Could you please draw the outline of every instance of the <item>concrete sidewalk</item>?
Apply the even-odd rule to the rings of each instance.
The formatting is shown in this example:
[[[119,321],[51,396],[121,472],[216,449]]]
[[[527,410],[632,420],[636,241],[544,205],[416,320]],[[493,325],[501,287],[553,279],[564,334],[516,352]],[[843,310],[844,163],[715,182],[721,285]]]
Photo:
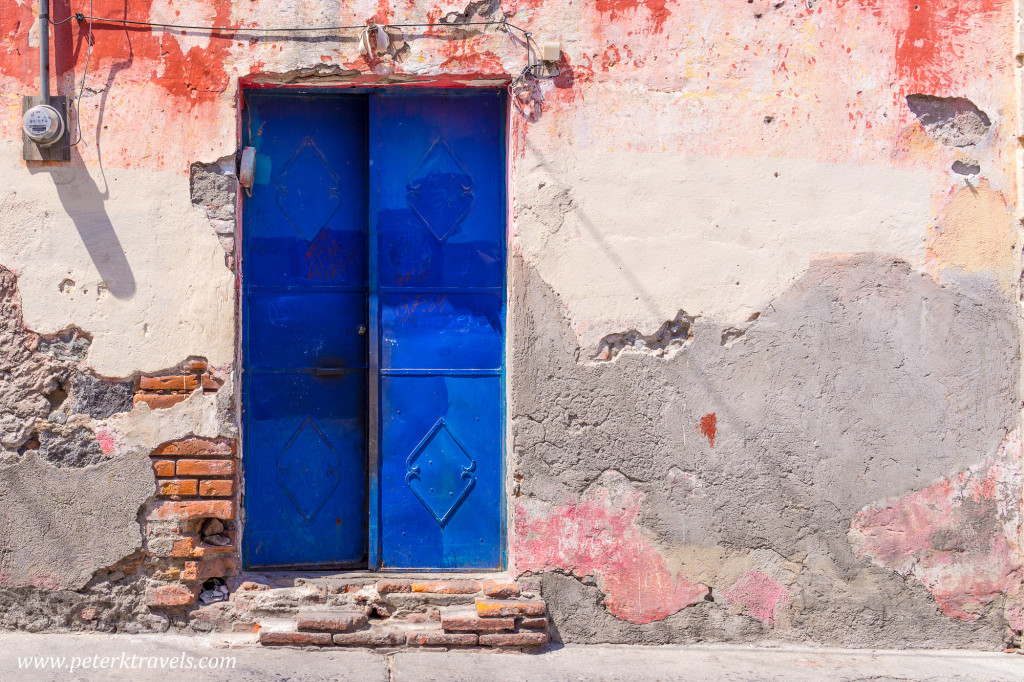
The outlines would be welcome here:
[[[568,646],[537,654],[426,651],[389,654],[337,649],[310,651],[286,648],[257,648],[238,639],[195,638],[171,635],[143,636],[83,634],[71,635],[36,635],[21,633],[0,633],[0,682],[54,680],[160,680],[255,680],[392,682],[468,680],[553,681],[601,680],[605,681],[692,680],[700,682],[732,681],[889,680],[1024,681],[1024,655],[959,651],[876,651],[800,648],[761,648],[730,646]],[[229,663],[233,659],[233,667],[217,670],[198,669],[213,660],[218,664]],[[105,670],[93,670],[94,665],[106,666]]]

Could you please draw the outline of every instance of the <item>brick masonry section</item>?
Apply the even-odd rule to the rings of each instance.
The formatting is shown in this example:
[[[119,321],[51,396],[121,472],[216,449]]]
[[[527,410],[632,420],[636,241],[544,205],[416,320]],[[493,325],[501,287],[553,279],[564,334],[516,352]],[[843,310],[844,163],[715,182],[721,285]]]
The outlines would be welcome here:
[[[479,635],[479,644],[486,646],[511,647],[528,647],[541,645],[547,643],[547,634],[542,632],[526,632],[522,633],[506,633],[484,634]]]
[[[150,588],[147,592],[147,604],[151,607],[176,607],[190,604],[195,601],[195,595],[192,590],[183,585],[172,585],[174,584]]]
[[[534,579],[455,579],[417,580],[398,577],[335,579],[328,583],[276,588],[253,581],[238,583],[238,462],[234,440],[191,437],[163,443],[150,452],[157,490],[143,512],[145,537],[143,565],[148,581],[145,597],[150,610],[188,621],[198,631],[258,632],[260,642],[267,646],[395,648],[493,648],[515,650],[534,648],[548,643],[548,621],[539,582]],[[260,618],[273,613],[275,622],[285,614],[293,621],[282,629],[279,622],[262,627]],[[226,589],[227,601],[216,601],[204,596]],[[166,386],[158,382],[144,382],[147,387]]]
[[[408,580],[386,580],[384,581],[379,581],[375,584],[375,588],[380,595],[384,595],[392,593],[408,593],[412,591],[412,582]]]
[[[230,439],[187,438],[161,444],[151,454],[156,483],[156,497],[145,509],[146,557],[144,563],[151,581],[146,599],[153,610],[179,610],[196,607],[198,598],[204,591],[203,583],[215,577],[227,581],[238,572],[237,533],[234,524],[237,511],[237,463],[235,442]],[[147,386],[164,386],[157,382],[142,382]]]
[[[481,583],[474,581],[437,581],[433,582],[415,582],[411,584],[411,591],[415,593],[458,594],[473,594],[481,591]]]
[[[518,584],[513,582],[501,582],[489,580],[482,583],[481,587],[483,592],[487,597],[504,599],[518,597],[520,594],[520,589]]]
[[[270,610],[278,614],[267,630],[263,630],[257,618],[254,626],[260,633],[260,642],[265,645],[290,646],[336,646],[392,649],[401,648],[494,648],[516,650],[536,648],[548,642],[546,607],[536,582],[452,580],[416,581],[389,578],[372,582],[361,579],[293,588],[284,587],[276,589],[250,583],[242,584],[232,600],[235,622],[249,613]],[[280,615],[293,601],[296,607],[290,628],[280,622]],[[491,599],[488,594],[508,595],[503,599]],[[211,608],[209,620],[217,617]],[[481,609],[491,615],[481,617]]]
[[[367,630],[359,632],[337,634],[333,635],[333,643],[338,646],[347,646],[373,648],[398,647],[406,644],[407,634],[397,631],[382,631]],[[265,643],[261,635],[260,643]]]
[[[524,629],[537,630],[546,630],[548,626],[548,619],[545,617],[526,617],[519,620],[519,627]]]
[[[513,618],[480,618],[472,613],[468,615],[460,614],[450,616],[446,615],[441,618],[442,628],[446,631],[456,632],[461,631],[469,632],[494,631],[512,631],[516,625]]]
[[[411,646],[456,647],[473,646],[477,644],[479,637],[475,634],[463,634],[440,632],[426,632],[422,633],[410,633],[407,639],[407,643]]]
[[[477,614],[482,618],[497,618],[523,616],[537,617],[546,615],[546,606],[544,602],[539,600],[524,600],[520,601],[504,600],[476,599]]]
[[[336,611],[334,612],[325,612],[299,613],[298,618],[298,630],[303,631],[345,633],[360,629],[368,623],[367,615],[357,611],[353,612]]]
[[[200,388],[205,393],[215,393],[225,382],[208,371],[207,363],[199,358],[181,363],[176,373],[140,377],[136,386],[133,400],[134,404],[145,403],[152,409],[165,409],[185,400],[192,392]]]
[[[260,636],[260,643],[266,645],[319,646],[328,646],[333,644],[331,633],[301,632],[262,632]]]
[[[209,459],[205,460],[201,459],[181,459],[176,462],[176,474],[179,476],[199,476],[210,477],[214,476],[221,477],[234,475],[236,471],[235,461],[231,460]]]

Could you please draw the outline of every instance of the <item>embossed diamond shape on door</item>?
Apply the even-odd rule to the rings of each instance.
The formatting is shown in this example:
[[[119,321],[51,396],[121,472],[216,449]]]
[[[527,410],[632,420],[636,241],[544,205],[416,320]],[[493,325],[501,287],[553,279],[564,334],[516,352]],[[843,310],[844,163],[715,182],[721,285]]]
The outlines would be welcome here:
[[[307,523],[313,519],[337,487],[340,480],[338,469],[340,465],[339,457],[320,428],[311,416],[307,416],[280,453],[277,462],[279,485]]]
[[[472,473],[476,467],[476,462],[450,431],[442,417],[434,425],[409,456],[407,460],[406,482],[412,493],[416,496],[439,525],[443,527],[468,495],[476,481]]]
[[[407,204],[432,235],[442,244],[447,240],[473,208],[475,201],[473,182],[468,170],[445,139],[438,136],[410,176],[407,185]]]
[[[311,243],[323,227],[338,209],[341,203],[341,181],[330,168],[327,161],[310,137],[306,137],[298,150],[286,164],[276,179],[276,200],[279,207],[292,226],[307,243]]]

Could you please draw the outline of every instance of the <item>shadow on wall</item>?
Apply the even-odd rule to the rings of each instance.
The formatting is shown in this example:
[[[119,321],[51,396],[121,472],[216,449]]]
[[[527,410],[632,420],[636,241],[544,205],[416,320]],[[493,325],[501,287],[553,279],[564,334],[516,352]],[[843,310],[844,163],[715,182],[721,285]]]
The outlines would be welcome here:
[[[105,201],[110,197],[104,174],[104,186],[102,192],[86,168],[77,149],[72,146],[73,159],[71,164],[29,164],[30,173],[47,173],[51,176],[64,212],[73,222],[92,261],[109,292],[118,299],[128,299],[136,292],[136,282],[124,250],[105,209]],[[53,42],[56,65],[70,65],[78,62],[79,54],[85,48],[85,32],[79,31],[77,44],[72,48],[72,33],[70,24],[62,23],[54,29]],[[96,151],[101,175],[103,171],[100,147],[100,132],[107,95],[117,74],[132,64],[133,54],[130,38],[126,31],[127,55],[125,59],[112,64],[102,91],[96,127]],[[76,83],[73,70],[58,71],[58,86],[69,74],[71,91],[65,93],[72,102],[80,93],[75,91]],[[58,0],[53,7],[55,16],[71,16],[70,3],[65,0]],[[76,111],[69,122],[69,135],[80,140],[84,132],[78,125]]]
[[[31,164],[29,169],[32,174],[47,173],[51,175],[62,207],[74,224],[87,251],[101,278],[111,294],[120,300],[130,298],[136,291],[136,282],[125,253],[104,206],[109,194],[107,188],[101,191],[88,171],[82,165],[81,158],[75,150],[74,155],[78,157],[73,168]]]
[[[547,158],[539,152],[532,151],[532,158],[547,174],[543,183],[550,183],[557,187],[557,192],[570,198],[566,213],[570,211],[574,212],[589,238],[601,249],[615,271],[628,281],[641,306],[646,309],[646,314],[655,319],[668,319],[676,312],[663,309],[654,296],[644,284],[640,276],[634,272],[613,246],[609,244],[607,240],[581,205],[572,201],[572,187],[557,180],[560,173],[548,163]]]

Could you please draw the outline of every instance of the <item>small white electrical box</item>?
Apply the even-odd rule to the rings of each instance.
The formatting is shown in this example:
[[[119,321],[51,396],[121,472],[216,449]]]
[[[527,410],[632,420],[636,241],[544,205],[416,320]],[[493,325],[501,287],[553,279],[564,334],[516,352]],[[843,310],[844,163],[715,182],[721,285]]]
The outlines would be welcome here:
[[[64,134],[66,126],[63,117],[56,108],[47,104],[38,104],[28,109],[23,116],[23,130],[27,137],[40,146],[50,146],[59,141]]]
[[[247,189],[251,189],[254,183],[256,154],[255,147],[248,146],[243,148],[239,164],[239,182],[241,186]]]
[[[561,49],[560,42],[556,41],[545,41],[541,46],[540,52],[542,61],[547,62],[558,62],[561,58]]]

